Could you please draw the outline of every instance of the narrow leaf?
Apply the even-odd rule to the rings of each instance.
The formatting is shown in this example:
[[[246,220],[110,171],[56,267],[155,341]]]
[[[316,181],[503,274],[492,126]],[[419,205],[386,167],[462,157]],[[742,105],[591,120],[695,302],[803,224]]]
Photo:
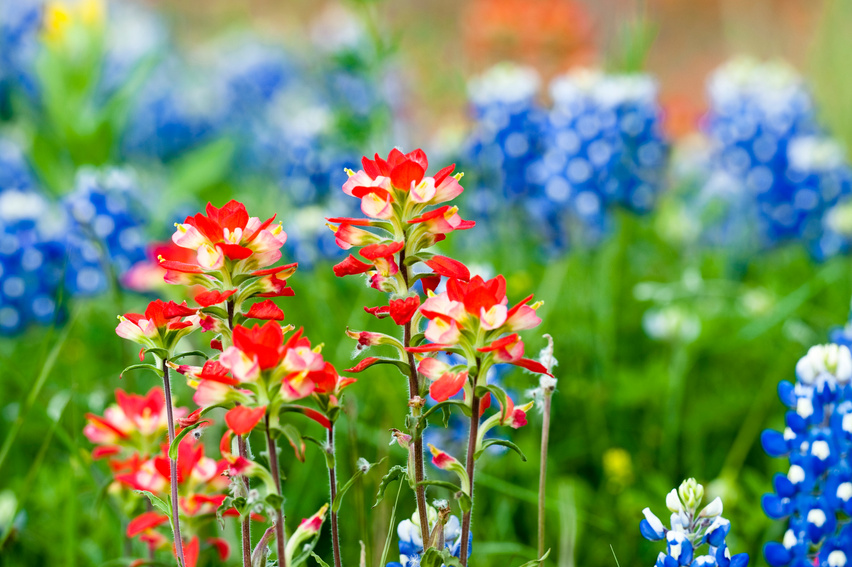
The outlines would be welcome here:
[[[322,558],[315,553],[312,550],[310,554],[320,566],[321,567],[330,567]]]
[[[388,457],[385,457],[376,463],[370,463],[364,468],[358,467],[356,471],[343,487],[338,490],[331,507],[334,513],[338,512],[344,495],[352,486],[359,477],[368,472],[373,468],[384,461]]]
[[[500,439],[488,439],[483,442],[481,449],[474,454],[474,458],[478,459],[489,446],[496,445],[506,447],[517,453],[525,463],[527,459],[519,447],[514,443],[508,440]]]
[[[164,376],[163,375],[162,370],[156,366],[148,363],[143,363],[139,364],[135,364],[127,367],[122,371],[121,376],[122,376],[129,371],[132,371],[146,369],[152,371],[160,377]]]
[[[200,421],[182,429],[175,437],[169,447],[168,454],[170,459],[174,460],[177,459],[179,446],[184,437],[195,429],[205,424],[205,422]],[[206,423],[210,423],[208,420]]]
[[[396,465],[389,470],[382,478],[379,486],[375,502],[372,508],[376,508],[383,499],[387,489],[392,482],[399,480],[401,481],[407,479],[407,472],[406,467],[400,465]]]
[[[197,356],[202,358],[206,360],[210,359],[208,355],[202,351],[198,350],[191,351],[180,353],[171,357],[170,361],[174,362],[186,357],[191,356]]]
[[[549,548],[539,559],[530,561],[523,564],[519,567],[533,567],[541,564],[549,555],[551,550]]]
[[[171,507],[161,498],[157,496],[151,492],[146,490],[135,490],[136,493],[146,496],[151,503],[153,507],[162,513],[168,516],[171,522],[172,516]]]

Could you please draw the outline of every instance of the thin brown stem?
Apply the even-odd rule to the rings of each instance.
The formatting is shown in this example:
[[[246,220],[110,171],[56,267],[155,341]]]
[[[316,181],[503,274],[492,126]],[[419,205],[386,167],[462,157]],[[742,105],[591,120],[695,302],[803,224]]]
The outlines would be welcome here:
[[[421,536],[424,544],[428,541],[429,535],[428,517],[425,487],[422,483],[425,479],[422,431],[414,435],[414,462],[415,492],[418,515],[421,527]],[[409,366],[409,398],[412,415],[416,418],[420,412],[420,407],[415,398],[419,398],[419,383],[416,366],[416,362],[413,353],[407,352],[407,359]],[[408,266],[405,265],[405,248],[399,252],[399,267],[407,289],[409,285]],[[410,320],[404,324],[403,335],[403,344],[405,348],[411,346],[412,330],[412,325]]]
[[[241,522],[241,543],[242,549],[243,567],[252,567],[251,519],[249,512]],[[231,297],[227,302],[228,326],[231,333],[233,333],[234,325],[234,314],[235,308],[234,301]],[[245,459],[248,459],[247,443],[246,439],[241,435],[237,437],[238,451],[240,456]],[[250,490],[250,482],[248,477],[244,475],[241,478],[244,488],[246,498],[248,498]]]
[[[177,459],[170,459],[170,488],[173,522],[175,551],[179,567],[185,567],[186,563],[184,555],[180,528],[177,471]],[[163,381],[168,428],[169,447],[174,442],[175,436],[175,431],[169,371],[166,358],[162,362]]]
[[[339,542],[338,514],[334,509],[334,502],[337,495],[337,486],[335,466],[328,467],[329,475],[330,499],[332,506],[330,515],[334,565],[337,567],[342,567]],[[335,455],[334,434],[334,425],[332,422],[328,429],[327,441],[328,445],[327,449],[334,459]]]
[[[480,397],[476,395],[474,386],[471,398],[471,415],[469,439],[467,451],[466,466],[470,487],[470,495],[471,503],[473,503],[474,493],[474,474],[476,446],[478,435],[480,412]],[[463,566],[467,566],[471,523],[472,508],[463,514],[461,539],[460,560]]]
[[[543,557],[545,549],[545,520],[546,474],[548,451],[549,435],[551,412],[552,392],[545,390],[543,392],[543,401],[544,407],[542,431],[540,461],[539,489],[538,496],[538,558]]]
[[[265,430],[267,442],[267,447],[271,472],[279,496],[283,496],[276,443],[271,434],[269,414],[265,414]],[[283,504],[276,509],[276,524],[275,524],[278,564],[282,567],[287,567],[287,558],[285,553],[286,543],[283,508]]]

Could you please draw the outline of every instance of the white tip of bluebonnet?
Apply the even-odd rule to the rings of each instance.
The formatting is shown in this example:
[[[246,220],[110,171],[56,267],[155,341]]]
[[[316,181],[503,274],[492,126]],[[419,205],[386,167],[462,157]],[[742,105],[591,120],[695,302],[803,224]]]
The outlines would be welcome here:
[[[800,416],[805,419],[809,418],[814,412],[813,401],[809,398],[798,398],[796,408],[796,413]]]
[[[812,443],[811,448],[811,454],[824,461],[829,457],[831,453],[829,444],[824,440],[817,440]]]
[[[721,499],[717,497],[700,512],[699,517],[708,518],[713,518],[722,514],[723,510],[723,505]]]
[[[796,374],[800,382],[810,385],[819,379],[820,383],[824,379],[834,378],[839,384],[845,384],[852,380],[852,354],[845,345],[828,344],[824,345],[816,345],[810,348],[807,354],[799,360],[796,366]]]
[[[829,567],[845,567],[847,562],[847,558],[846,554],[842,551],[838,549],[833,551],[828,554],[827,561]]]
[[[666,505],[668,509],[672,512],[676,513],[680,513],[683,509],[676,489],[672,489],[670,493],[667,494],[666,499]]]
[[[790,549],[797,545],[798,539],[795,533],[792,529],[788,529],[785,533],[782,542],[783,545],[786,549]]]
[[[852,482],[843,482],[837,487],[836,494],[837,498],[845,502],[852,498]]]
[[[797,465],[791,465],[787,475],[788,480],[795,485],[805,480],[806,475],[804,470],[801,466]]]
[[[807,515],[807,521],[812,524],[816,527],[819,528],[823,526],[827,519],[826,515],[824,511],[818,508],[814,508],[809,511]]]
[[[658,534],[662,535],[666,531],[660,519],[655,515],[653,513],[647,506],[643,511],[645,518],[652,529]]]

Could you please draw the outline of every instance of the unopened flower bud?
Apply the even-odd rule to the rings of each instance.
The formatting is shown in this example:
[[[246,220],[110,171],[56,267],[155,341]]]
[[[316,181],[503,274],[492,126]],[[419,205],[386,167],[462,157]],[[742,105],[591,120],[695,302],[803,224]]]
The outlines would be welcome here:
[[[700,505],[704,495],[704,487],[693,478],[690,478],[682,482],[682,483],[678,489],[678,493],[681,501],[686,508],[695,510]]]

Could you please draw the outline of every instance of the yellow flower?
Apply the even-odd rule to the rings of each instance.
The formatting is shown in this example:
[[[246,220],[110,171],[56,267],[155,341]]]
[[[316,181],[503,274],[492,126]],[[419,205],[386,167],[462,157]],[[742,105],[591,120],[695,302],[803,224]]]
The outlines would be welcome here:
[[[60,44],[64,42],[70,29],[77,25],[83,26],[90,29],[98,29],[104,24],[106,10],[104,0],[81,0],[77,2],[66,0],[59,0],[46,3],[43,25],[43,39],[50,44]]]

